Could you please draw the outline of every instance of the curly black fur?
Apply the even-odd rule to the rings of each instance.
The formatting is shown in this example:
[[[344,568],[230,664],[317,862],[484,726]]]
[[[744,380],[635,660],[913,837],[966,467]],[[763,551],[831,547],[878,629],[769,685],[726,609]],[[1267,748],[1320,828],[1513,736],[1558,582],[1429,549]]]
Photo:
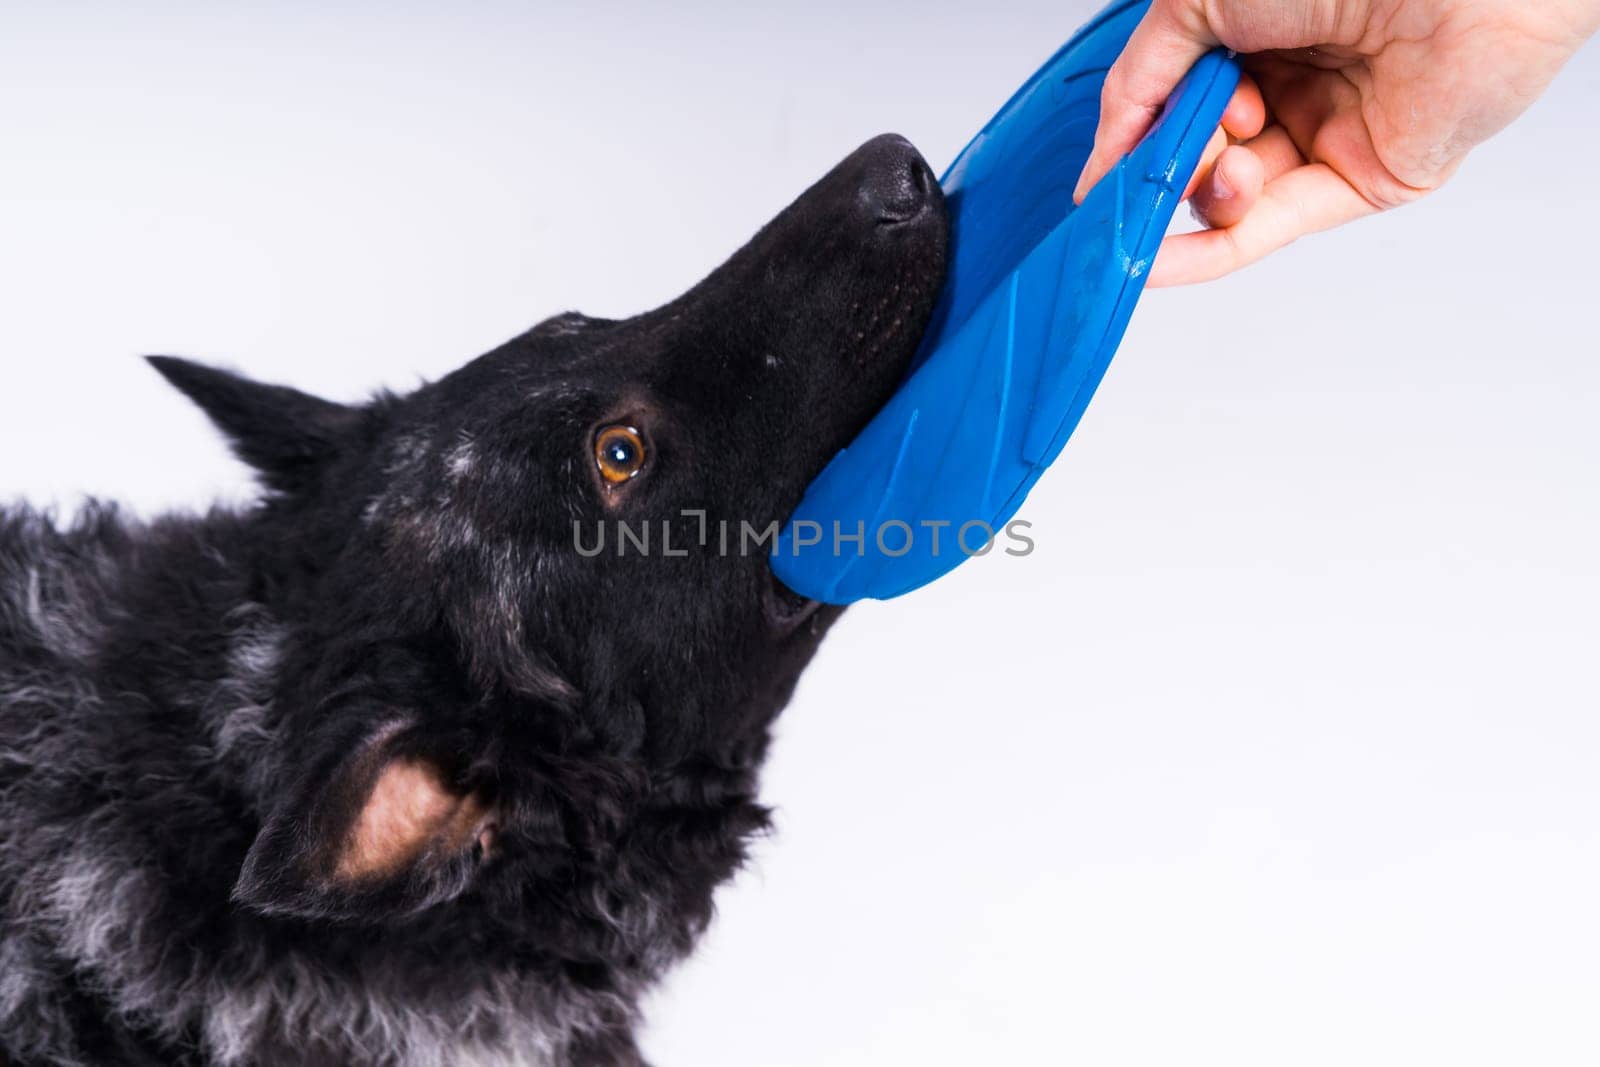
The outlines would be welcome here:
[[[416,393],[348,407],[180,360],[154,359],[157,369],[206,410],[264,482],[264,499],[251,510],[138,522],[95,504],[64,528],[26,507],[0,513],[0,1060],[13,1066],[106,1064],[265,1065],[634,1064],[637,999],[706,927],[715,890],[767,823],[755,787],[771,724],[836,612],[798,599],[774,583],[762,549],[724,552],[697,530],[725,519],[759,529],[787,515],[814,474],[882,402],[908,365],[943,278],[947,223],[936,185],[905,141],[880,137],[846,159],[702,284],[668,306],[624,322],[560,315]],[[454,816],[373,866],[349,858],[396,767]],[[597,426],[635,426],[649,446],[643,472],[616,486],[599,477],[592,448]],[[578,553],[573,528],[623,520],[655,530],[655,552]]]

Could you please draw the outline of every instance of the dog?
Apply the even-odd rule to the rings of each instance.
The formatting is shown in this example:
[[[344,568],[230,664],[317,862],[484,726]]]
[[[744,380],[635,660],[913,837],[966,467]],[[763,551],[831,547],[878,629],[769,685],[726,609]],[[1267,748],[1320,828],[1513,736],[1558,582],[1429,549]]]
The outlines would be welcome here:
[[[155,368],[208,415],[262,484],[251,508],[137,521],[95,502],[67,522],[19,504],[0,513],[0,1065],[102,1065],[440,1067],[447,1065],[638,1065],[639,997],[690,950],[712,916],[713,896],[769,822],[756,787],[773,722],[840,609],[800,598],[772,577],[769,539],[816,474],[888,398],[910,365],[944,282],[950,234],[944,198],[925,162],[905,139],[884,135],[852,152],[700,284],[664,307],[624,321],[561,314],[417,391],[347,406],[187,360],[152,356]]]

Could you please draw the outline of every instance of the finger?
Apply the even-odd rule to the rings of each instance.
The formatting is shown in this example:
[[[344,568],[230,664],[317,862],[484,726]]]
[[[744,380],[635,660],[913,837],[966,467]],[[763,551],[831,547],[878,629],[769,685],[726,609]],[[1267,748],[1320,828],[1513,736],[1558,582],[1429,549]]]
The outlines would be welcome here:
[[[1389,207],[1411,202],[1430,190],[1402,182],[1391,170],[1375,146],[1368,123],[1365,104],[1355,84],[1341,72],[1270,60],[1257,66],[1256,73],[1265,93],[1273,102],[1274,123],[1282,127],[1306,161],[1328,163],[1372,203]]]
[[[1268,183],[1309,162],[1301,153],[1284,127],[1274,125],[1244,145],[1261,162],[1264,181]]]
[[[1362,113],[1359,96],[1349,81],[1340,72],[1324,70],[1272,56],[1253,57],[1253,71],[1265,97],[1272,101],[1274,125],[1284,129],[1303,157],[1311,160],[1318,134],[1341,107],[1352,108],[1358,114]]]
[[[1258,85],[1248,74],[1243,74],[1221,121],[1222,128],[1232,137],[1242,140],[1249,140],[1261,134],[1266,124],[1266,110],[1263,96]]]
[[[1218,159],[1229,145],[1227,134],[1219,127],[1213,134],[1202,154],[1201,159],[1189,181],[1183,196],[1185,200],[1191,198],[1210,173]]]
[[[1311,164],[1291,171],[1266,186],[1254,208],[1238,223],[1228,228],[1176,235],[1165,240],[1147,283],[1152,287],[1183,285],[1213,280],[1250,264],[1308,234],[1327,229],[1376,213],[1377,209],[1326,164]]]
[[[1256,205],[1263,191],[1265,177],[1262,161],[1246,146],[1230,146],[1220,155],[1216,164],[1197,190],[1192,202],[1192,208],[1196,217],[1207,226],[1216,229],[1231,227],[1243,220]]]
[[[1198,218],[1212,229],[1234,225],[1253,205],[1263,186],[1306,163],[1286,131],[1276,125],[1242,145],[1237,153],[1210,145],[1185,194]],[[1221,188],[1207,188],[1205,183],[1213,181],[1225,151],[1230,160],[1220,180]],[[1232,201],[1220,216],[1213,208],[1213,201]],[[1242,152],[1254,156],[1260,165],[1253,168]]]
[[[1189,199],[1195,195],[1203,181],[1209,176],[1222,153],[1232,139],[1249,141],[1262,134],[1266,119],[1265,105],[1258,86],[1248,75],[1244,75],[1222,118],[1220,127],[1208,143],[1201,160],[1184,193],[1184,199]]]
[[[1100,117],[1095,142],[1073,197],[1080,204],[1086,194],[1141,138],[1159,114],[1172,91],[1195,61],[1218,42],[1207,25],[1199,0],[1156,0],[1134,31],[1125,50],[1108,72],[1102,93]]]

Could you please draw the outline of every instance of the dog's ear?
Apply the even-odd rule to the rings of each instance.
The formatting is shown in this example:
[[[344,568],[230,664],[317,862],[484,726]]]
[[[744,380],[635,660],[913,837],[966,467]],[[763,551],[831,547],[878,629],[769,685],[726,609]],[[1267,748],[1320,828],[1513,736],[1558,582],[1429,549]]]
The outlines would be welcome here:
[[[355,434],[363,419],[363,410],[324,400],[288,387],[259,383],[227,371],[175,357],[149,356],[147,361],[167,380],[196,403],[229,439],[237,455],[259,472],[268,486],[288,493],[306,487]]]
[[[348,921],[375,921],[415,912],[453,898],[469,887],[479,867],[492,857],[497,814],[491,794],[448,766],[461,760],[424,744],[401,724],[395,723],[356,743],[329,745],[330,757],[307,771],[276,810],[269,814],[247,856],[232,895],[235,901],[262,914]]]

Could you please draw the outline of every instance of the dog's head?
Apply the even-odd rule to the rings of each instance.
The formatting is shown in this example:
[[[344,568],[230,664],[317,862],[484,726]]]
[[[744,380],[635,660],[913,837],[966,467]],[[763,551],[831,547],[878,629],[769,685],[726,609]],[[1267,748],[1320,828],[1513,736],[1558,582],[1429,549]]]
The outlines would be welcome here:
[[[210,414],[272,491],[262,515],[261,593],[294,629],[276,696],[282,723],[261,779],[272,795],[252,798],[265,824],[246,861],[235,897],[266,913],[350,919],[412,913],[490,880],[491,866],[512,870],[521,893],[627,833],[632,803],[654,793],[660,810],[743,804],[771,722],[834,613],[783,590],[769,570],[773,535],[815,475],[885,401],[907,369],[943,282],[949,228],[941,194],[924,161],[903,138],[878,137],[847,157],[703,282],[663,308],[619,322],[562,314],[417,392],[351,408],[185,362],[158,358],[157,367]],[[685,766],[708,769],[691,784],[673,777]]]

